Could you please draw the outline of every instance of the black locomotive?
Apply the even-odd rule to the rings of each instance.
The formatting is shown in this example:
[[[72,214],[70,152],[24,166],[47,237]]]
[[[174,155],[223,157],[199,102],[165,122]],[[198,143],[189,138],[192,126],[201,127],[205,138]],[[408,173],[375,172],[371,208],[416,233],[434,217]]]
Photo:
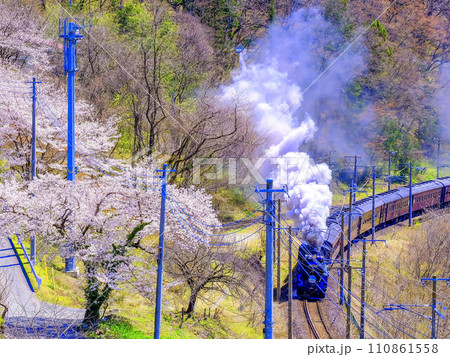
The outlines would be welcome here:
[[[306,242],[302,243],[299,249],[297,271],[297,277],[293,294],[294,299],[313,301],[324,299],[327,288],[329,271],[328,268],[332,247],[328,241],[326,241],[318,248]]]

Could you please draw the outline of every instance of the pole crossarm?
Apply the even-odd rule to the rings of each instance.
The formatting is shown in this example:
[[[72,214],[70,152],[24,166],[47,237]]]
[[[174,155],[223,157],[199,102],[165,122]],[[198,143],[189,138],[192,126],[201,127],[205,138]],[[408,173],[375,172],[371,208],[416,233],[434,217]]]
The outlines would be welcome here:
[[[163,174],[164,175],[159,176],[159,178],[164,178],[165,175],[164,174],[164,172],[167,176],[167,173],[173,172],[177,172],[176,171],[175,169],[157,169],[156,172],[162,172]]]
[[[425,282],[428,281],[446,281],[447,285],[450,286],[450,278],[423,278],[421,279],[422,285],[423,286],[425,286]]]
[[[278,192],[282,192],[288,194],[287,188],[283,187],[282,189],[260,189],[256,188],[254,192],[261,193],[273,192],[272,193]]]
[[[337,215],[348,216],[356,215],[357,216],[361,216],[361,213],[359,212],[340,212],[338,213],[337,214]]]
[[[349,189],[342,191],[345,193],[350,193],[354,194],[359,193],[366,193],[367,195],[367,191],[363,190],[358,190],[357,186],[355,186],[357,185],[353,183],[351,184]]]
[[[424,318],[432,321],[432,317],[421,314],[409,308],[410,307],[430,307],[430,305],[426,305],[402,304],[389,304],[391,305],[387,305],[382,309],[376,312],[376,314],[379,314],[380,312],[387,311],[402,310],[407,311]]]
[[[376,240],[368,239],[370,240],[364,239],[360,239],[356,238],[352,241],[355,243],[362,242],[367,242],[365,243],[370,242],[370,243],[383,242],[387,248],[388,245],[386,240]]]

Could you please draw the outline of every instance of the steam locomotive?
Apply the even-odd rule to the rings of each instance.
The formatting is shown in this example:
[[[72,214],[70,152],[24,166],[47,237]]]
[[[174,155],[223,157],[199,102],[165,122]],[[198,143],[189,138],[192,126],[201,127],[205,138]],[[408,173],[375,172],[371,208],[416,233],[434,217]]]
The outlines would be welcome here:
[[[359,213],[348,215],[348,208],[343,210],[344,226],[341,230],[342,216],[338,210],[334,212],[327,218],[327,230],[324,243],[319,249],[305,242],[302,243],[299,249],[297,271],[297,278],[294,283],[294,298],[302,300],[315,301],[323,299],[325,295],[329,273],[328,268],[331,259],[335,259],[339,255],[340,238],[343,232],[348,240],[348,226],[351,225],[351,241],[371,235],[372,221],[372,196],[353,203],[352,213]],[[409,187],[402,187],[375,195],[375,230],[379,230],[409,218]],[[450,205],[450,177],[446,177],[416,184],[412,186],[412,209],[413,217],[423,214],[425,210],[443,208]]]
[[[332,249],[331,245],[327,240],[319,248],[305,242],[302,243],[299,248],[298,261],[295,288],[293,292],[293,298],[301,300],[314,301],[323,299],[327,288],[329,271],[328,272],[328,267]]]

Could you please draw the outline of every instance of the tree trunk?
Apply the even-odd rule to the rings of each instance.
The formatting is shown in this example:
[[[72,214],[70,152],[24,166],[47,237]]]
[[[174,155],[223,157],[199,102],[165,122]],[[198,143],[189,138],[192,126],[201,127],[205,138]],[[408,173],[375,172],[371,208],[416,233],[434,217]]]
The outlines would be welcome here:
[[[87,264],[86,268],[88,275],[92,275],[87,279],[87,283],[85,288],[86,306],[86,310],[85,315],[83,321],[83,325],[87,325],[87,328],[90,328],[96,325],[100,319],[100,310],[102,306],[108,299],[111,291],[111,287],[105,286],[102,291],[98,286],[99,282],[95,277],[96,268]]]
[[[186,311],[186,314],[191,315],[193,314],[195,310],[195,306],[199,291],[200,290],[196,289],[191,291],[190,299],[188,307]]]

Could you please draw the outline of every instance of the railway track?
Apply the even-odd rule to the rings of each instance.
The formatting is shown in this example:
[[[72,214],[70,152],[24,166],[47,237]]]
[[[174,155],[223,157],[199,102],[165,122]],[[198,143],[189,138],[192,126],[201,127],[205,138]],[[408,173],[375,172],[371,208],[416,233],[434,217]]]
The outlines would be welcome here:
[[[313,303],[309,303],[306,301],[301,301],[306,320],[309,328],[314,338],[317,339],[325,338],[332,339],[332,337],[326,325],[322,314],[320,308],[320,304],[317,302]],[[315,309],[310,309],[311,305],[315,305]]]

